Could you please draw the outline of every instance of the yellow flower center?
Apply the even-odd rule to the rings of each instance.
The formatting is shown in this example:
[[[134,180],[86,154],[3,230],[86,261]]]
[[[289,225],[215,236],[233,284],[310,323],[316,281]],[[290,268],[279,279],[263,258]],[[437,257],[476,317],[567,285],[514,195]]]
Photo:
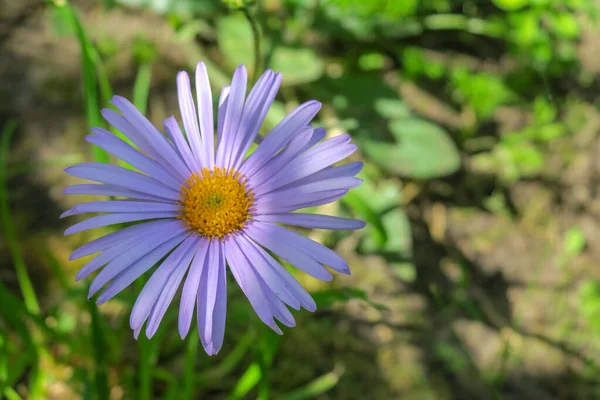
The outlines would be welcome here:
[[[182,187],[180,195],[181,211],[180,218],[186,222],[190,229],[196,230],[200,234],[208,238],[222,237],[236,230],[241,229],[250,217],[250,208],[254,199],[253,193],[247,189],[242,175],[235,171],[227,171],[223,168],[216,168],[212,170],[206,168],[201,171],[190,176]]]

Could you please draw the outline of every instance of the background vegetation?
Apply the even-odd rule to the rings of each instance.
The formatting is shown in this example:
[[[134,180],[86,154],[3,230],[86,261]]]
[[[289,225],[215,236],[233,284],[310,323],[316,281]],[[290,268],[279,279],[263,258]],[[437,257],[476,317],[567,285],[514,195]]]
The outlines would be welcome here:
[[[600,74],[597,5],[595,0],[258,0],[254,5],[242,0],[52,0],[0,1],[0,222],[0,396],[9,399],[526,399],[600,399],[600,241],[600,160],[598,84]],[[78,161],[109,158],[83,141],[89,127],[104,125],[99,113],[113,93],[132,99],[156,123],[177,114],[175,75],[181,68],[191,71],[199,60],[207,62],[214,89],[223,86],[239,62],[247,65],[252,75],[268,66],[284,73],[283,86],[263,128],[263,135],[298,103],[315,98],[325,103],[318,120],[333,135],[348,131],[359,145],[365,183],[339,203],[320,208],[320,212],[361,217],[369,226],[355,233],[304,232],[345,255],[354,273],[326,284],[298,275],[319,303],[317,313],[297,312],[298,326],[279,338],[260,323],[235,285],[230,285],[226,338],[222,353],[209,359],[199,347],[197,333],[182,342],[175,330],[177,308],[172,306],[155,338],[135,341],[127,324],[141,281],[101,308],[86,299],[88,282],[73,282],[81,262],[67,262],[70,251],[99,233],[62,237],[67,223],[57,217],[79,199],[62,196],[62,188],[71,182],[61,169]]]

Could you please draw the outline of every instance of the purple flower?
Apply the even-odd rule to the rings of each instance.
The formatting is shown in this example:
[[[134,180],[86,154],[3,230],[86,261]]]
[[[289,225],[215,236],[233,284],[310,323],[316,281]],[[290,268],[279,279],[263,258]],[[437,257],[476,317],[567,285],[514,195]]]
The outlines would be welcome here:
[[[155,265],[160,263],[142,290],[132,310],[130,324],[136,338],[146,322],[146,336],[152,337],[183,280],[178,326],[182,338],[187,335],[196,308],[199,333],[205,350],[210,355],[217,354],[223,343],[227,300],[226,265],[261,320],[278,333],[282,333],[274,319],[291,328],[296,323],[288,308],[315,310],[315,303],[309,294],[266,249],[308,274],[322,280],[331,280],[332,276],[325,265],[338,272],[350,274],[347,262],[332,250],[278,224],[324,229],[352,230],[364,227],[363,221],[337,217],[293,212],[299,209],[333,202],[362,182],[354,176],[362,169],[362,163],[354,162],[339,166],[331,166],[352,154],[356,149],[346,134],[323,141],[326,131],[309,125],[321,106],[316,100],[301,105],[279,123],[264,139],[251,155],[246,157],[281,83],[281,74],[266,70],[246,98],[247,74],[243,66],[237,67],[230,87],[223,88],[219,102],[216,145],[210,84],[204,63],[199,63],[196,70],[197,109],[194,101],[187,72],[180,72],[177,78],[179,103],[186,136],[172,116],[164,121],[165,137],[126,99],[115,95],[111,102],[121,113],[104,108],[103,117],[133,142],[134,148],[107,130],[94,128],[86,140],[136,168],[139,172],[113,165],[93,162],[76,165],[65,169],[71,175],[100,183],[68,186],[64,193],[124,197],[129,199],[98,201],[78,204],[60,217],[92,212],[106,213],[75,224],[64,232],[72,234],[93,228],[134,221],[138,223],[86,243],[71,254],[71,260],[97,253],[77,274],[79,280],[100,269],[89,290],[90,297],[105,287],[98,299],[99,304],[106,302]]]

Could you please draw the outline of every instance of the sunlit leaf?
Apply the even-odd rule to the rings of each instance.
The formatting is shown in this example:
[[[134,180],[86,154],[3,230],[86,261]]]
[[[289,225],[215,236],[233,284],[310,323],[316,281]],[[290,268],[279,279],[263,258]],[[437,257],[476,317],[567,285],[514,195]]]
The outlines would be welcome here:
[[[574,227],[568,230],[565,235],[564,242],[564,251],[566,256],[570,258],[578,255],[582,252],[586,245],[586,238],[584,232],[580,228]]]
[[[529,3],[529,0],[492,0],[495,5],[502,9],[506,11],[514,11],[524,7]]]
[[[427,121],[414,119],[392,121],[388,127],[396,139],[395,143],[364,140],[363,145],[365,153],[376,163],[390,172],[406,177],[417,179],[430,179],[447,175],[455,172],[460,166],[460,159],[458,151],[455,145],[443,129]]]
[[[159,13],[171,13],[188,15],[203,14],[213,12],[218,8],[218,2],[214,1],[181,0],[115,0],[115,2],[124,5],[131,7],[149,8]]]
[[[309,48],[301,47],[277,46],[271,58],[269,68],[282,73],[282,85],[294,85],[311,82],[318,79],[322,75],[324,67],[323,63],[313,50]],[[248,22],[240,13],[219,19],[217,28],[219,47],[229,67],[234,68],[241,64],[250,69],[254,61],[252,31]],[[263,48],[266,48],[269,44],[267,39],[263,37]]]
[[[217,27],[217,35],[219,48],[230,68],[234,68],[241,64],[251,66],[254,60],[253,52],[252,31],[248,21],[239,13],[219,19]]]
[[[311,82],[317,80],[323,73],[324,66],[321,60],[312,49],[308,48],[282,47],[277,47],[273,55],[270,67],[276,71],[281,72],[283,76],[282,80],[282,84],[289,85],[296,85]]]

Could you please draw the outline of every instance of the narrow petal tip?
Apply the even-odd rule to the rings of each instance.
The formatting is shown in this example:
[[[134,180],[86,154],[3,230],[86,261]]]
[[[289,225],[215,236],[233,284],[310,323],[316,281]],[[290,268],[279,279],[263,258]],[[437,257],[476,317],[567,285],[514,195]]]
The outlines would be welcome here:
[[[349,268],[347,269],[339,270],[338,272],[345,275],[351,275],[351,272]]]
[[[315,312],[317,308],[316,304],[313,299],[313,301],[311,303],[305,304],[303,305],[304,309],[310,312]],[[312,301],[312,298],[311,299]]]
[[[178,125],[176,118],[173,116],[169,116],[163,121],[163,125]]]
[[[366,222],[361,220],[356,220],[356,228],[354,229],[358,230],[362,229],[366,226]]]
[[[116,95],[114,95],[109,102],[111,104],[118,108],[119,108],[119,106],[123,104],[126,99],[120,96]],[[104,109],[107,110],[109,109]]]
[[[197,73],[200,72],[204,73],[205,72],[207,71],[206,64],[202,61],[201,61],[197,63],[196,68]]]
[[[269,325],[278,335],[283,335],[283,331],[274,323],[273,322],[273,326]]]
[[[306,103],[306,106],[308,106],[312,108],[316,108],[319,109],[322,107],[322,103],[316,100],[311,100]]]
[[[133,333],[135,340],[138,340],[140,332],[141,332],[143,325],[134,330],[134,333]]]
[[[240,64],[236,69],[234,73],[240,73],[247,74],[247,70],[244,64]]]
[[[103,117],[105,120],[109,118],[109,115],[115,113],[115,111],[111,109],[107,108],[103,108],[100,112]],[[112,99],[111,101],[108,102],[112,102]]]
[[[70,209],[66,211],[61,214],[59,218],[61,219],[69,216],[73,215],[74,211],[74,209]]]
[[[186,71],[179,71],[177,74],[177,78],[176,78],[178,83],[189,83],[189,76]],[[180,82],[181,81],[183,82]]]
[[[156,333],[160,324],[156,323],[155,324],[151,324],[147,326],[146,331],[146,335],[148,339],[151,339]]]

